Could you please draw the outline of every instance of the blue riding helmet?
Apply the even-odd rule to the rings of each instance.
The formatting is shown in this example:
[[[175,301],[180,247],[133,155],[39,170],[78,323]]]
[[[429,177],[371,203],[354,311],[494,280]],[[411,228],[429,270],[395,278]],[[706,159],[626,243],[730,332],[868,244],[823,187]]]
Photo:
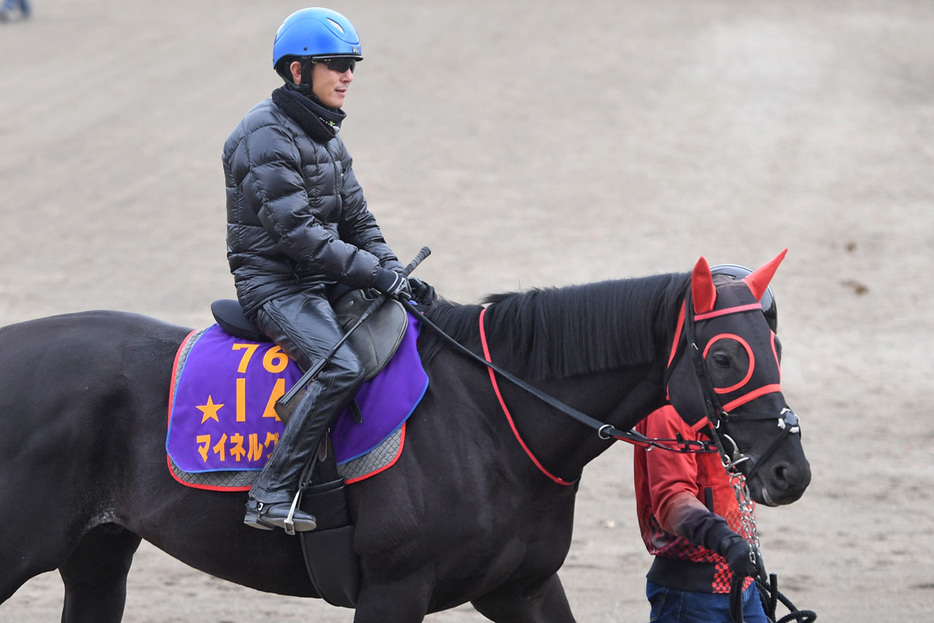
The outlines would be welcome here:
[[[301,9],[287,17],[277,31],[273,49],[273,67],[275,68],[281,59],[287,56],[320,58],[343,57],[350,57],[358,61],[362,60],[362,49],[357,31],[347,18],[333,10],[317,7]]]
[[[769,326],[773,332],[777,333],[777,307],[771,287],[767,287],[766,291],[763,295],[760,302],[762,307],[763,313]],[[711,275],[725,275],[735,279],[742,279],[753,273],[753,271],[743,266],[732,264],[722,264],[711,267]]]

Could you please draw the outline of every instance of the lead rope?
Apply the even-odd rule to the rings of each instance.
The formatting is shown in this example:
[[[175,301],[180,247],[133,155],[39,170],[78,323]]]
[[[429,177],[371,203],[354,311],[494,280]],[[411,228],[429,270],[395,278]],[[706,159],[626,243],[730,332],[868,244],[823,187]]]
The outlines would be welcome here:
[[[759,549],[760,542],[758,536],[753,502],[750,498],[745,476],[735,468],[735,464],[724,461],[724,467],[730,479],[730,484],[734,491],[740,514],[740,523],[741,535],[750,546],[750,556],[758,568],[762,570],[762,558]],[[729,600],[731,617],[735,623],[743,623],[743,595],[746,576],[741,576],[734,573],[731,582],[730,595]],[[770,619],[774,620],[774,612]]]
[[[758,557],[758,562],[761,573],[755,580],[760,596],[764,611],[769,620],[775,623],[813,623],[817,618],[817,614],[810,610],[800,610],[784,595],[778,589],[777,575],[773,573],[768,575],[768,584],[764,581],[765,572],[759,545],[754,507],[746,483],[746,477],[735,468],[735,464],[723,463],[730,477],[730,484],[734,489],[740,513],[740,524],[742,535],[751,546],[751,555]],[[742,597],[745,578],[734,575],[731,583],[730,600],[731,617],[735,623],[743,623],[743,604]],[[776,609],[780,601],[790,612],[780,619],[776,619]]]
[[[735,470],[729,471],[730,479],[730,484],[734,490],[739,508],[741,517],[740,524],[743,531],[742,535],[750,545],[758,552],[760,544],[758,536],[753,502],[750,498],[745,475]]]

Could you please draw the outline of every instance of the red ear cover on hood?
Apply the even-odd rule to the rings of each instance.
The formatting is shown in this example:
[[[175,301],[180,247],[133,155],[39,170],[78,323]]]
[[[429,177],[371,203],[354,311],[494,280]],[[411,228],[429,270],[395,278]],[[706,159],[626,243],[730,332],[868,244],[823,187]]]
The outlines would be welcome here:
[[[693,304],[695,315],[701,314],[713,311],[717,295],[709,265],[705,258],[701,257],[695,266],[692,275],[691,283]]]
[[[769,262],[757,269],[751,274],[744,278],[743,280],[750,289],[756,300],[760,300],[766,291],[778,267],[784,258],[788,250],[786,247],[785,249]]]

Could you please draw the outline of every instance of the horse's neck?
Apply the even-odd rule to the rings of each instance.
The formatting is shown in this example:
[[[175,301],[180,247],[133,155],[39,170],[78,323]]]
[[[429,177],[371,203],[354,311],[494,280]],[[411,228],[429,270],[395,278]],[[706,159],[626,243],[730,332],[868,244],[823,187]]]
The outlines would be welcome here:
[[[675,323],[671,292],[682,288],[688,276],[663,275],[653,278],[615,282],[522,295],[504,295],[491,302],[488,317],[476,307],[441,304],[429,315],[451,330],[455,338],[477,352],[481,352],[477,327],[481,320],[493,362],[527,380],[536,375],[550,377],[548,381],[531,382],[542,390],[586,414],[626,431],[664,402],[664,370]],[[503,396],[519,431],[532,454],[561,477],[577,477],[584,465],[610,446],[593,431],[507,382],[502,383]],[[422,351],[430,360],[434,346]]]
[[[589,375],[540,384],[543,391],[585,414],[622,430],[628,430],[654,410],[664,404],[663,372],[647,366]],[[514,387],[503,388],[503,393],[517,428],[530,451],[548,471],[564,479],[576,478],[585,465],[607,449],[610,444],[598,436],[597,431],[577,422],[570,416],[544,406],[540,400]]]

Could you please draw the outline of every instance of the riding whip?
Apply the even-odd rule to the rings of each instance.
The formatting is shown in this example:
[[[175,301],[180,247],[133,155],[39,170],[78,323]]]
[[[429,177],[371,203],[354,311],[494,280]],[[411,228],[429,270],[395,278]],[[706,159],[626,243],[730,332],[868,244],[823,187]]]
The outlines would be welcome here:
[[[280,419],[284,422],[288,421],[298,404],[297,398],[300,393],[321,371],[331,358],[346,341],[353,332],[385,302],[387,295],[381,294],[376,297],[359,318],[345,333],[326,355],[313,364],[293,386],[276,403],[274,408]],[[424,246],[403,271],[405,276],[410,275],[424,259],[430,255],[431,251],[429,247]]]

